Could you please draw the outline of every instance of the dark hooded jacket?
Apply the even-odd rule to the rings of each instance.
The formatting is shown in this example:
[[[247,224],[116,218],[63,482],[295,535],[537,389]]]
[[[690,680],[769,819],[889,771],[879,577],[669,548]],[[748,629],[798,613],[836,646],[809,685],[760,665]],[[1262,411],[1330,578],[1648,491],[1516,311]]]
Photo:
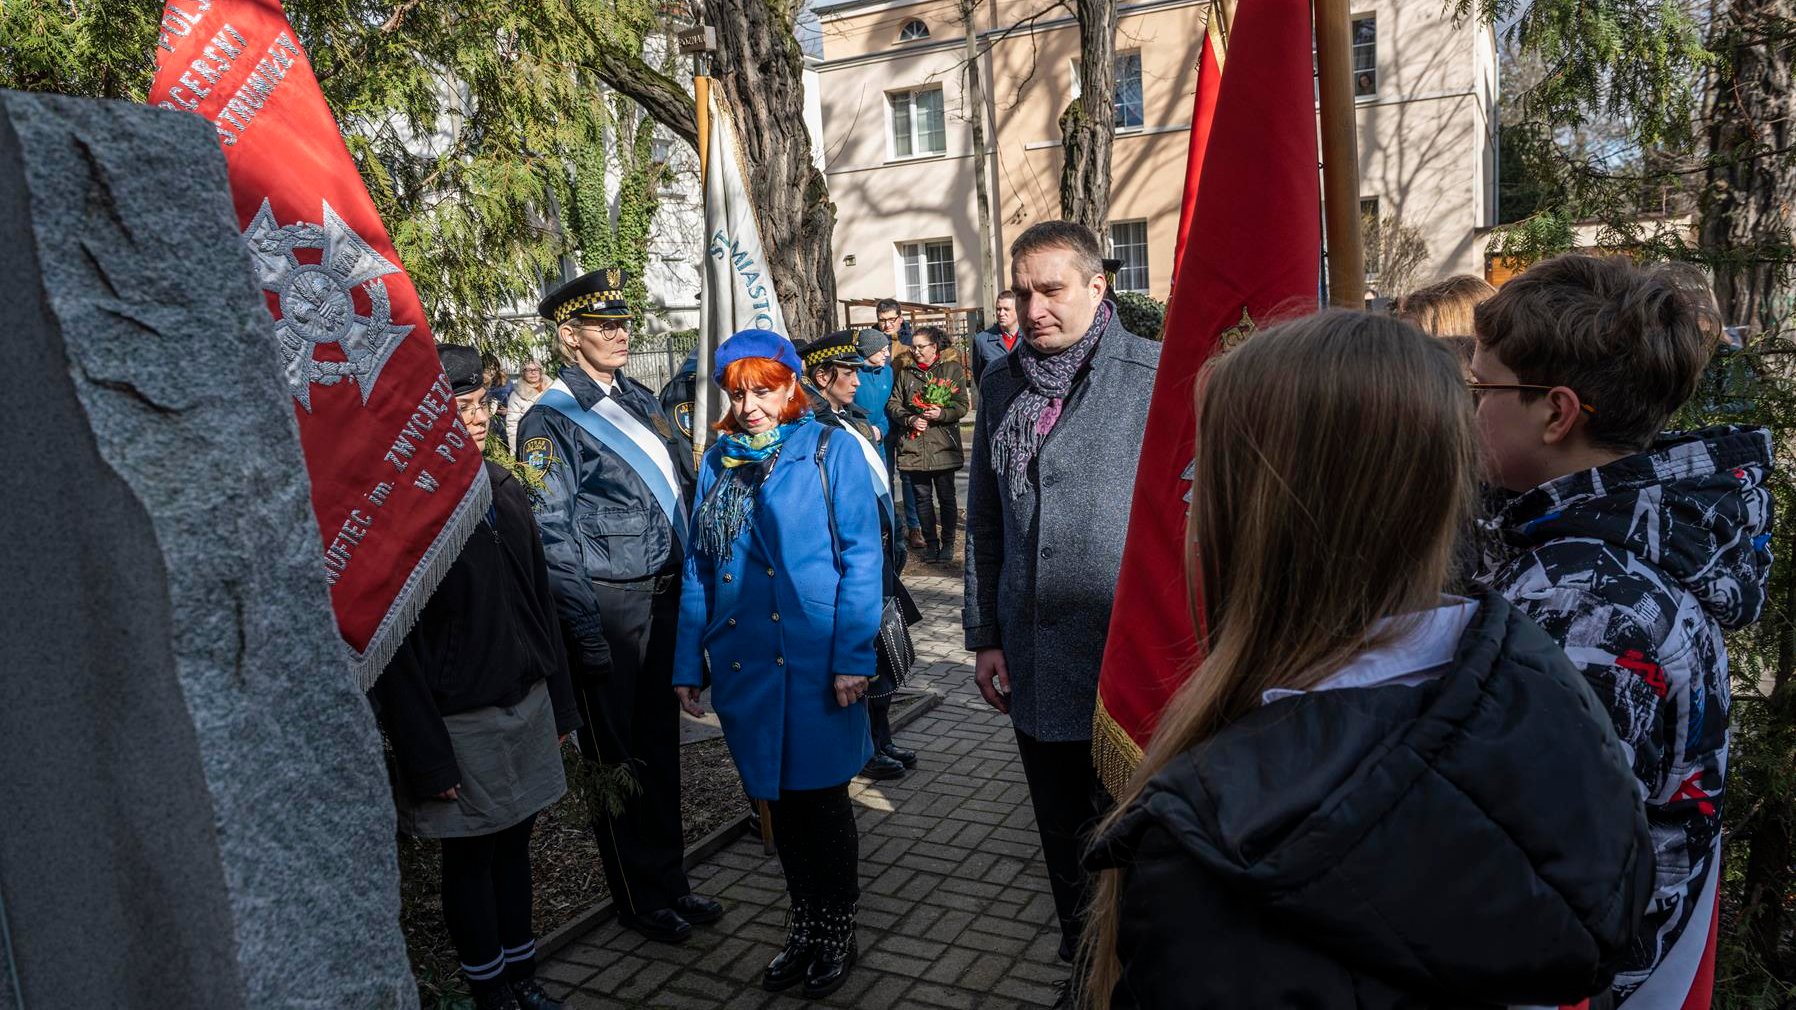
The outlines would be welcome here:
[[[1484,540],[1486,583],[1532,617],[1566,652],[1596,693],[1630,757],[1657,851],[1656,887],[1639,940],[1617,977],[1615,995],[1641,1006],[1681,1005],[1708,939],[1722,820],[1731,697],[1723,632],[1752,624],[1761,613],[1770,566],[1771,496],[1766,485],[1773,459],[1771,436],[1764,428],[1721,427],[1663,436],[1648,450],[1596,469],[1574,473],[1517,496],[1499,512]]]
[[[1589,687],[1540,629],[1495,594],[1486,594],[1463,635],[1450,667],[1421,686],[1388,686],[1317,691],[1265,704],[1170,762],[1112,828],[1096,840],[1087,865],[1123,869],[1118,949],[1124,972],[1112,998],[1114,1007],[1393,1010],[1571,1003],[1604,989],[1628,947],[1649,888],[1652,854],[1625,755]]]

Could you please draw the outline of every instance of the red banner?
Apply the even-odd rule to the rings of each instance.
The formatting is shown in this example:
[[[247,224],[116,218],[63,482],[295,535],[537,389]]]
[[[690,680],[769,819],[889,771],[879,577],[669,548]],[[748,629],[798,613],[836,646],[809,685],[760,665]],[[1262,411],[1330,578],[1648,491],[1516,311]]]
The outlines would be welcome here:
[[[1199,181],[1220,91],[1220,83],[1226,52],[1226,38],[1222,28],[1222,0],[1215,0],[1209,7],[1205,34],[1200,50],[1192,120],[1188,148],[1187,173],[1181,203],[1181,212],[1174,254],[1174,285],[1176,290],[1178,268],[1184,261],[1190,230],[1195,214]]]
[[[1188,164],[1188,176],[1200,173],[1187,239],[1168,309],[1164,342],[1137,474],[1129,528],[1100,681],[1093,754],[1108,786],[1118,792],[1138,761],[1164,706],[1199,660],[1183,566],[1195,430],[1194,387],[1201,365],[1215,352],[1275,319],[1313,312],[1317,308],[1321,224],[1309,4],[1304,0],[1255,0],[1240,4],[1227,38],[1226,66],[1217,58],[1213,115],[1204,106],[1206,89],[1200,76],[1195,124],[1208,122],[1198,164]]]
[[[457,414],[417,292],[400,262],[279,0],[170,0],[163,13],[150,104],[203,116],[213,124],[224,154],[239,222],[274,324],[284,382],[292,395],[322,540],[321,571],[363,689],[372,685],[485,508],[489,493],[480,453]]]

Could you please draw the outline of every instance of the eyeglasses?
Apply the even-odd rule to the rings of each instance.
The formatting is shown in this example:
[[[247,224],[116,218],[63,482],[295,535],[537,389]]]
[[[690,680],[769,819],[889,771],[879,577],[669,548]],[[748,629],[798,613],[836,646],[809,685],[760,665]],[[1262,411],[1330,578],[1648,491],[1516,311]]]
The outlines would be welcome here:
[[[582,329],[596,329],[601,337],[614,342],[626,340],[630,337],[629,326],[613,322],[594,322],[582,321],[577,325]]]
[[[1479,399],[1478,394],[1491,391],[1514,391],[1544,393],[1561,387],[1530,384],[1487,383],[1474,381],[1467,384],[1469,389],[1474,393],[1475,399]],[[1594,416],[1598,413],[1593,405],[1580,401],[1580,410]]]
[[[485,399],[458,407],[458,415],[464,422],[468,422],[485,414],[490,416],[490,409]]]

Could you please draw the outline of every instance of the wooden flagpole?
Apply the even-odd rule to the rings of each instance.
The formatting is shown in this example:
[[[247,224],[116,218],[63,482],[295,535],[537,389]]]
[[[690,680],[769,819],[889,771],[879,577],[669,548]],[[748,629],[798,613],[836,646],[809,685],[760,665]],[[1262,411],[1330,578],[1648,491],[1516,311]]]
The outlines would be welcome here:
[[[1335,306],[1358,309],[1364,308],[1365,274],[1362,226],[1359,207],[1358,132],[1354,99],[1349,0],[1313,0],[1319,76],[1320,134],[1329,302]]]

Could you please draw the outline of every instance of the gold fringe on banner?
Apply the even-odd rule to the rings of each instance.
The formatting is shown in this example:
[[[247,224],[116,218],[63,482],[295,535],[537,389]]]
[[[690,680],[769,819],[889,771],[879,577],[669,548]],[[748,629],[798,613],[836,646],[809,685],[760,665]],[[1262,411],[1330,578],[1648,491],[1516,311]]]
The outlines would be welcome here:
[[[1092,750],[1094,764],[1101,781],[1112,797],[1121,796],[1135,770],[1142,760],[1143,750],[1128,733],[1106,710],[1100,697],[1094,712]]]

